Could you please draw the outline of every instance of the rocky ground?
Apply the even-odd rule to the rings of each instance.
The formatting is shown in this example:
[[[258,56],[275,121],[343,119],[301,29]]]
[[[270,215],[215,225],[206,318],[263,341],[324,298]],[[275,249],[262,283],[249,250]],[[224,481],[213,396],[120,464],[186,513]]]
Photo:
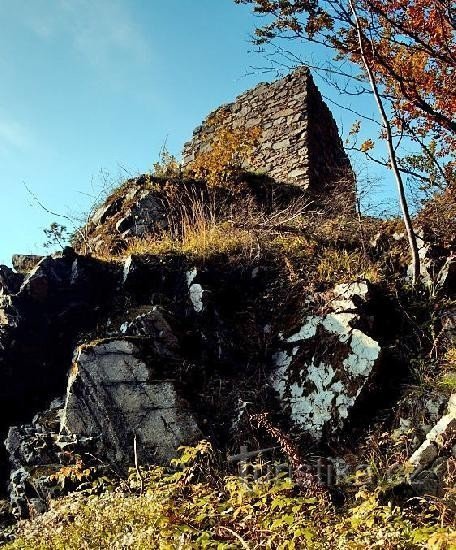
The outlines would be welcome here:
[[[432,223],[422,224],[420,245],[424,279],[418,288],[412,289],[407,273],[407,247],[400,223],[335,214],[303,193],[249,175],[236,192],[209,189],[199,182],[141,177],[126,182],[105,201],[64,251],[49,257],[14,257],[14,269],[0,266],[0,394],[2,406],[0,437],[6,441],[0,464],[4,503],[0,511],[6,541],[14,519],[32,517],[47,510],[53,499],[103,478],[123,479],[131,465],[168,464],[180,445],[193,445],[205,438],[222,454],[234,455],[242,449],[281,447],[285,455],[293,448],[310,464],[318,456],[336,468],[356,472],[356,465],[372,459],[383,472],[392,472],[382,497],[402,503],[411,497],[436,496],[454,514],[454,479],[450,480],[456,464],[456,331],[454,235],[432,232]],[[329,487],[334,503],[345,502],[351,492]],[[267,414],[267,424],[255,422],[256,417]]]

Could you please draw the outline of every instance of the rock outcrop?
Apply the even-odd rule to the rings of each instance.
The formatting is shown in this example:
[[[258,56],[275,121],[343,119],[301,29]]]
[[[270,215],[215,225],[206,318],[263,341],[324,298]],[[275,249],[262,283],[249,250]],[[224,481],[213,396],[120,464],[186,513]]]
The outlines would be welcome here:
[[[429,307],[418,309],[419,294],[404,292],[400,298],[387,276],[406,281],[407,261],[403,259],[403,237],[380,232],[370,243],[364,231],[358,241],[353,237],[353,180],[342,183],[350,198],[347,230],[341,217],[316,208],[312,225],[306,226],[308,199],[323,198],[340,206],[329,193],[341,180],[339,170],[348,168],[336,126],[306,70],[271,85],[261,85],[222,109],[227,124],[262,125],[263,135],[252,169],[265,169],[271,177],[245,174],[239,189],[211,188],[204,182],[139,176],[126,182],[95,211],[84,230],[85,253],[70,247],[48,257],[16,256],[14,270],[0,265],[0,438],[6,440],[6,451],[0,454],[0,476],[18,518],[44,510],[52,497],[67,489],[59,482],[62,468],[83,476],[108,469],[120,475],[135,463],[168,463],[178,447],[206,437],[222,452],[252,445],[271,445],[271,433],[259,435],[250,419],[269,413],[270,423],[310,452],[324,450],[336,464],[339,443],[366,437],[376,420],[399,401],[411,370],[402,348],[425,340],[422,327],[432,326],[433,350],[455,348],[454,250],[433,244],[421,253],[431,288],[446,296],[430,316]],[[164,232],[174,245],[197,216],[213,224],[202,227],[202,241],[215,226],[223,245],[224,229],[233,227],[245,237],[244,219],[233,215],[239,204],[241,215],[252,218],[249,246],[216,249],[201,255],[173,245],[165,254],[143,249],[125,253],[129,239],[155,239]],[[440,467],[439,459],[448,458],[448,446],[454,445],[455,414],[453,397],[447,414],[431,429],[442,413],[444,399],[440,396],[426,420],[430,425],[408,447],[416,489],[424,472]],[[205,146],[216,128],[206,121],[186,148],[186,162]],[[412,421],[399,415],[397,429],[399,438]],[[417,316],[408,313],[403,303],[409,298]],[[323,221],[334,235],[320,236]]]
[[[14,271],[10,268],[8,266],[0,265],[0,295],[13,294],[17,293],[19,290],[24,278],[21,274]]]
[[[180,445],[195,442],[202,436],[188,407],[178,393],[175,380],[168,377],[172,371],[167,366],[163,356],[153,356],[143,347],[147,344],[136,339],[98,341],[95,345],[85,345],[78,348],[69,378],[66,399],[62,414],[60,433],[78,438],[94,438],[99,448],[98,454],[119,467],[133,463],[133,440],[137,437],[137,452],[141,463],[168,463]]]
[[[334,291],[335,298],[328,305],[329,312],[320,316],[306,315],[297,331],[286,337],[282,335],[283,348],[273,356],[275,368],[271,378],[273,386],[280,396],[282,403],[289,412],[294,423],[317,439],[321,439],[323,433],[335,433],[342,427],[363,388],[380,362],[380,347],[377,342],[355,326],[360,319],[358,304],[368,301],[369,291],[367,283],[359,282],[352,284],[337,285]]]
[[[447,472],[447,465],[449,456],[456,460],[456,394],[453,394],[449,399],[446,412],[438,421],[427,434],[425,440],[414,452],[409,459],[409,464],[411,469],[410,480],[410,484],[417,495],[424,494],[442,495],[444,484],[444,477]]]
[[[112,306],[115,295],[116,271],[102,262],[86,257],[79,256],[69,249],[60,254],[44,258],[23,280],[19,289],[9,286],[10,293],[0,295],[0,402],[3,406],[0,421],[0,433],[4,437],[9,426],[29,421],[36,412],[45,408],[53,398],[63,394],[66,382],[65,372],[70,365],[74,347],[84,332],[93,330],[106,308]],[[4,455],[0,453],[0,473],[5,471]]]
[[[52,485],[48,479],[66,462],[69,452],[93,456],[119,470],[134,462],[134,440],[139,461],[167,463],[180,445],[192,443],[200,437],[211,437],[223,447],[230,447],[241,437],[249,438],[248,431],[242,432],[244,403],[251,402],[254,410],[265,406],[297,433],[305,433],[316,442],[338,435],[370,376],[381,364],[378,342],[369,335],[368,288],[365,282],[337,287],[328,302],[326,315],[318,315],[314,296],[302,297],[301,306],[306,312],[300,326],[295,330],[286,313],[278,316],[275,308],[286,299],[286,291],[270,294],[280,276],[276,268],[232,266],[217,259],[200,265],[180,256],[132,256],[123,263],[107,266],[66,251],[64,256],[44,259],[27,278],[17,295],[7,296],[15,310],[17,320],[2,337],[2,362],[22,369],[22,375],[16,382],[13,396],[27,398],[26,405],[12,407],[2,430],[12,425],[6,442],[14,469],[10,483],[17,513],[24,514],[31,508],[38,509],[47,501],[39,496]],[[23,337],[24,323],[35,327],[46,318],[46,338],[52,338],[52,345],[23,348],[11,344]],[[44,415],[54,419],[43,426],[42,414],[30,425],[20,423],[58,396],[63,400]],[[103,293],[94,294],[94,280]],[[73,316],[70,304],[83,314]],[[67,331],[58,338],[56,329]],[[279,360],[287,358],[287,369]],[[75,349],[73,360],[68,352]],[[39,388],[33,400],[30,395]]]
[[[43,258],[43,256],[35,255],[29,255],[15,254],[12,258],[12,264],[17,273],[27,274],[31,272],[38,264]]]
[[[190,179],[162,178],[144,175],[129,179],[118,189],[107,198],[106,202],[93,213],[83,231],[83,238],[78,234],[78,249],[83,252],[110,255],[123,252],[127,243],[139,239],[162,235],[164,231],[179,235],[182,230],[182,220],[189,224],[201,214],[218,221],[230,220],[242,204],[250,204],[250,208],[260,216],[270,215],[274,212],[299,203],[304,210],[306,204],[315,207],[308,192],[297,186],[279,184],[268,177],[245,173],[243,177],[242,186],[236,194],[237,200],[233,203],[233,193],[225,187],[211,188],[203,181],[197,181]]]

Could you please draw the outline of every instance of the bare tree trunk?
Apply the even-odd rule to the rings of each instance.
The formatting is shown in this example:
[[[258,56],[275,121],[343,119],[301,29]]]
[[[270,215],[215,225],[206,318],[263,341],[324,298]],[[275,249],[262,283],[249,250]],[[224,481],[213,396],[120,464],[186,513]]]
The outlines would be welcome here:
[[[364,46],[364,39],[368,40],[363,32],[353,0],[349,0],[350,7],[354,18],[357,34],[361,57],[366,70],[371,88],[376,101],[385,131],[390,163],[396,182],[403,219],[406,229],[410,249],[412,257],[412,285],[415,286],[420,276],[420,262],[416,237],[413,228],[406,197],[402,177],[398,166],[396,154],[394,147],[392,135],[391,125],[382,101],[374,75],[366,56]]]

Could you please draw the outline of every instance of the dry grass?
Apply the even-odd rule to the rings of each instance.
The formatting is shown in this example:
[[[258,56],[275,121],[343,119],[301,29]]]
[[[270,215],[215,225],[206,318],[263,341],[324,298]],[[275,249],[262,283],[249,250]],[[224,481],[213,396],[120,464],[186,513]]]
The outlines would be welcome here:
[[[218,222],[202,216],[182,224],[179,236],[174,236],[169,232],[165,232],[158,236],[130,240],[126,249],[122,254],[123,257],[132,255],[177,253],[192,256],[203,261],[219,255],[227,256],[233,261],[252,261],[260,258],[267,259],[277,265],[283,265],[293,280],[308,280],[312,279],[316,282],[332,284],[365,278],[374,283],[379,282],[382,276],[380,268],[360,250],[350,251],[330,245],[319,243],[311,237],[303,234],[282,233],[276,230],[267,231],[263,226],[261,230],[250,228],[245,223],[241,227],[233,221]]]
[[[164,233],[158,237],[151,236],[144,238],[131,240],[128,245],[123,255],[127,256],[133,254],[154,254],[179,253],[195,256],[204,260],[211,256],[218,254],[229,254],[253,257],[258,250],[258,243],[255,232],[237,228],[229,222],[211,223],[200,220],[195,224],[183,227],[181,237],[174,239],[170,233]]]
[[[122,237],[103,223],[99,229],[102,233],[101,243],[94,254],[104,260],[121,260],[130,255],[155,255],[171,253],[187,255],[203,261],[216,256],[223,256],[231,262],[253,262],[259,259],[283,268],[293,282],[299,281],[330,284],[365,278],[373,282],[379,282],[382,274],[378,263],[369,257],[369,242],[382,225],[376,220],[369,220],[364,224],[354,216],[340,215],[336,218],[324,217],[321,212],[312,210],[313,204],[307,195],[299,195],[283,203],[273,198],[265,205],[246,187],[233,191],[207,187],[190,181],[167,180],[161,181],[156,195],[157,201],[162,203],[166,218],[165,229],[154,231],[142,237]],[[157,185],[154,178],[144,178],[145,189]],[[114,217],[111,224],[118,218]]]
[[[329,248],[323,251],[318,263],[316,271],[319,279],[325,282],[347,282],[361,277],[366,279],[373,283],[378,283],[381,279],[381,272],[378,266],[361,252],[357,251],[350,252],[346,250],[341,250]]]
[[[426,203],[424,207],[417,217],[418,225],[422,227],[432,235],[440,245],[454,245],[456,232],[456,182],[452,182],[444,191],[438,193]]]

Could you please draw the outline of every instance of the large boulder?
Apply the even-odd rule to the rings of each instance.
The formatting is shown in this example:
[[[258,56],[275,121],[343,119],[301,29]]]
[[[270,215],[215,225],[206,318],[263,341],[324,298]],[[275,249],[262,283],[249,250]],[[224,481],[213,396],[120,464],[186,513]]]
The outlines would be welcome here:
[[[336,285],[333,300],[329,303],[327,313],[320,315],[304,315],[302,322],[289,336],[281,335],[281,348],[273,355],[274,367],[271,377],[271,383],[279,395],[283,408],[290,416],[292,421],[299,429],[308,433],[316,440],[339,431],[349,417],[350,413],[363,389],[378,365],[381,351],[379,343],[355,326],[360,319],[358,304],[368,300],[369,289],[366,282]]]
[[[201,433],[185,401],[180,397],[176,382],[170,375],[162,358],[149,357],[137,340],[103,340],[91,345],[85,345],[78,348],[69,378],[66,400],[62,416],[61,433],[69,435],[97,438],[100,442],[100,454],[111,463],[119,465],[133,463],[133,442],[136,437],[138,453],[141,462],[157,462],[166,463],[174,456],[178,446],[195,442]]]

